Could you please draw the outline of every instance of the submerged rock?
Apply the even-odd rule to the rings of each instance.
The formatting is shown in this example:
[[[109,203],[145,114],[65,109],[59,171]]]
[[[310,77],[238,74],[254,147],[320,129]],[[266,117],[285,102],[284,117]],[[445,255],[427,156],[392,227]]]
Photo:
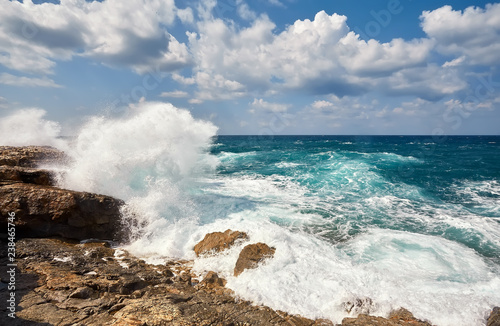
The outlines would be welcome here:
[[[213,253],[219,252],[229,248],[238,240],[244,240],[248,239],[248,235],[245,232],[233,231],[229,229],[224,232],[216,232],[210,233],[205,235],[204,239],[195,245],[194,250],[197,256]]]
[[[261,261],[265,259],[273,256],[275,252],[275,248],[270,248],[267,244],[261,243],[257,243],[255,244],[251,244],[244,247],[240,254],[235,266],[234,271],[234,276],[238,276],[246,269],[251,269],[256,268]]]

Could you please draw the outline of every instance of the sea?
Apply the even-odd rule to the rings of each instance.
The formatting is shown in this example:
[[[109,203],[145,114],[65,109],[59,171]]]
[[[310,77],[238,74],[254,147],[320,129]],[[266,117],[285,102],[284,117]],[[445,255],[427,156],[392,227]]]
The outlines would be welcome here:
[[[217,134],[217,127],[210,122],[193,118],[189,112],[166,104],[145,102],[121,118],[98,117],[90,118],[64,148],[73,160],[70,166],[50,167],[60,172],[59,184],[67,188],[108,194],[125,200],[124,225],[131,233],[130,241],[119,245],[152,263],[160,264],[171,259],[193,259],[193,270],[201,277],[210,270],[227,279],[227,285],[239,298],[309,318],[325,318],[339,324],[344,317],[353,317],[362,312],[385,317],[392,310],[403,306],[417,317],[439,326],[466,326],[483,325],[492,307],[500,305],[500,136],[338,136],[330,135],[300,136],[226,136]],[[247,232],[250,239],[214,256],[196,257],[192,247],[208,233],[229,229]],[[235,278],[233,270],[240,251],[246,244],[263,242],[277,249],[273,258]]]

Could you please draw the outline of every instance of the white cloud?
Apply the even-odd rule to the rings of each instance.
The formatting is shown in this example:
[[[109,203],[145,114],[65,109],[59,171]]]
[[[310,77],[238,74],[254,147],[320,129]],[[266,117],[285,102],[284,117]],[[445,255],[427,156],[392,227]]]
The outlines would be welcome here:
[[[319,100],[314,102],[313,103],[311,106],[316,109],[320,109],[329,108],[334,106],[335,105],[331,102],[323,100]]]
[[[247,20],[254,20],[257,18],[257,14],[249,8],[248,4],[242,0],[237,0],[236,2],[237,6],[237,10],[238,14],[242,19]]]
[[[118,0],[94,1],[90,2],[77,0],[63,1],[59,4],[48,3],[36,4],[29,0],[23,2],[2,0],[0,15],[0,63],[11,69],[32,73],[48,74],[53,72],[56,60],[68,60],[77,55],[89,57],[111,66],[128,66],[138,73],[143,73],[153,68],[163,71],[171,71],[189,64],[191,59],[185,45],[178,42],[163,26],[171,26],[177,16],[184,21],[190,21],[189,10],[177,10],[173,0],[153,0],[145,2],[140,0],[132,0],[125,2]]]
[[[16,76],[6,73],[2,73],[0,76],[0,84],[11,85],[9,86],[32,87],[42,87],[59,88],[63,86],[57,84],[52,80],[46,77],[41,78],[37,78],[25,77]]]
[[[166,92],[162,92],[160,95],[160,97],[168,97],[179,98],[183,98],[188,97],[189,94],[188,93],[184,91],[176,90],[177,91]]]
[[[249,113],[263,112],[285,113],[289,108],[291,106],[287,104],[274,103],[268,102],[262,99],[258,99],[256,97],[250,105],[250,108]]]
[[[432,11],[424,11],[421,17],[421,24],[423,29],[429,37],[437,40],[438,44],[437,50],[445,54],[465,55],[471,64],[478,64],[487,65],[500,63],[500,36],[500,4],[495,4],[489,4],[484,8],[470,7],[462,11],[453,10],[451,6],[445,6]]]
[[[182,9],[178,9],[177,11],[177,15],[182,22],[186,24],[190,24],[194,22],[194,18],[192,9],[188,7],[189,8]]]
[[[421,95],[414,89],[426,91],[431,90],[434,97],[443,96],[460,87],[443,86],[432,83],[429,87],[412,87],[426,84],[427,70],[437,72],[435,67],[427,68],[427,61],[435,44],[435,40],[421,39],[407,41],[395,39],[387,43],[381,43],[375,40],[363,41],[346,25],[347,17],[322,11],[317,13],[313,20],[298,20],[280,33],[275,32],[276,25],[265,15],[258,17],[249,27],[239,28],[234,22],[211,18],[197,23],[198,33],[189,33],[189,46],[195,62],[195,66],[192,77],[173,77],[182,83],[195,82],[200,90],[199,95],[206,99],[215,99],[237,97],[243,94],[273,94],[289,91],[320,94],[335,94],[339,96],[362,94],[374,89],[385,93],[401,95]],[[234,92],[229,88],[215,87],[200,76],[206,76],[229,81],[238,85]],[[403,78],[407,87],[401,87],[399,83]]]

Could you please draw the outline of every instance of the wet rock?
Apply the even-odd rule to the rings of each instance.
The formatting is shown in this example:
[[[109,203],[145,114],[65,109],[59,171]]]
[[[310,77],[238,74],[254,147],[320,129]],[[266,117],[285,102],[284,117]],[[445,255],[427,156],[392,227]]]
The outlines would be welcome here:
[[[21,275],[36,275],[38,280],[27,293],[19,294],[18,319],[19,325],[28,325],[32,322],[60,325],[98,326],[105,325],[270,325],[332,326],[328,321],[316,321],[275,311],[267,307],[253,305],[249,302],[234,299],[231,291],[223,286],[225,282],[215,272],[209,272],[197,286],[173,277],[172,268],[191,276],[190,268],[192,261],[173,261],[165,265],[149,265],[121,250],[123,256],[129,260],[129,268],[122,267],[112,248],[106,247],[106,243],[81,244],[75,241],[65,241],[58,239],[21,239],[16,243],[20,257],[18,264]],[[103,248],[107,250],[102,258],[91,257],[88,253],[89,248]],[[5,258],[0,257],[0,266],[5,265]],[[3,324],[2,316],[0,316],[0,324]]]
[[[433,326],[429,323],[415,318],[412,313],[407,310],[403,308],[397,310],[390,313],[389,318],[378,317],[365,314],[361,314],[356,318],[344,318],[341,325],[344,326],[364,326],[368,325],[387,326]]]
[[[267,245],[263,243],[258,243],[245,246],[241,252],[237,261],[234,271],[234,275],[237,276],[241,274],[245,269],[249,269],[256,268],[261,261],[265,259],[273,256],[275,252],[275,248],[272,248]]]
[[[195,245],[194,250],[197,256],[212,253],[216,253],[229,248],[238,240],[244,240],[248,239],[248,235],[245,232],[233,231],[229,229],[224,232],[215,232],[207,234],[202,241]]]
[[[490,314],[490,315],[487,321],[487,326],[500,326],[500,307],[495,307]]]
[[[371,298],[366,297],[364,298],[358,298],[346,302],[342,305],[345,311],[349,313],[351,313],[355,315],[362,314],[368,314],[373,310],[374,306],[374,304]]]
[[[25,146],[21,147],[7,146],[0,146],[0,165],[10,166],[27,167],[34,168],[44,164],[50,164],[68,162],[68,157],[63,152],[52,147],[46,146]]]

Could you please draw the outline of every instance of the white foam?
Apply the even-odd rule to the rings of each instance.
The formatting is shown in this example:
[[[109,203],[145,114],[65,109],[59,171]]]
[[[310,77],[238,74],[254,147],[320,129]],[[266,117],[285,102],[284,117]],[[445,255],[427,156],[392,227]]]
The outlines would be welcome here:
[[[227,227],[234,227],[248,232],[252,242],[262,241],[276,248],[275,257],[254,270],[248,270],[237,277],[232,276],[235,260],[243,244],[226,252],[217,258],[203,258],[195,261],[194,271],[214,270],[229,280],[227,286],[245,299],[268,305],[273,308],[298,313],[311,318],[328,318],[335,322],[341,322],[342,318],[351,315],[343,309],[343,303],[359,298],[369,298],[373,299],[372,314],[385,316],[392,309],[402,306],[408,308],[419,318],[428,319],[438,325],[482,325],[485,312],[500,300],[500,280],[487,264],[478,257],[473,250],[441,238],[387,230],[374,230],[355,238],[343,246],[335,246],[305,234],[290,232],[262,219],[243,219],[235,218],[223,223],[213,223],[221,230]]]
[[[44,119],[46,111],[36,108],[23,109],[18,110],[7,116],[0,119],[0,145],[18,146],[39,145],[53,146],[60,149],[65,150],[67,146],[66,142],[59,138],[61,130],[59,123]]]

